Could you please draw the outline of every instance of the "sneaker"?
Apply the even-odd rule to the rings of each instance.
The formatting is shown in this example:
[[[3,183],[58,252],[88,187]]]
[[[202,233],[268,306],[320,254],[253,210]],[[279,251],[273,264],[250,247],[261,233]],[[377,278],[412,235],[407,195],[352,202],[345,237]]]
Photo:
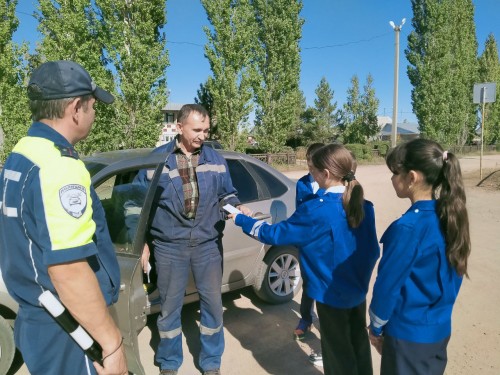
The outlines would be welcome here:
[[[220,369],[215,369],[211,370],[208,370],[203,372],[203,375],[221,375]]]
[[[309,361],[314,365],[316,366],[323,367],[322,353],[321,352],[317,353],[313,353],[315,352],[311,353],[309,357]]]
[[[294,331],[294,339],[297,340],[301,341],[305,339],[306,335],[307,332],[311,330],[311,323],[309,323],[302,319],[300,319],[298,325]]]
[[[169,369],[164,369],[160,371],[160,375],[177,375],[178,373],[178,371],[177,370]]]

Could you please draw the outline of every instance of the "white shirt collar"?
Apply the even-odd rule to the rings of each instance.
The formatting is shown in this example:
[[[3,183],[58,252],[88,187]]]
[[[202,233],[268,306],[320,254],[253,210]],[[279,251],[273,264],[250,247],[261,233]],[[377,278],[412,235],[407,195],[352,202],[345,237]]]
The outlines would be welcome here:
[[[325,192],[326,193],[344,193],[346,187],[343,185],[340,185],[336,186],[332,186],[328,188]]]

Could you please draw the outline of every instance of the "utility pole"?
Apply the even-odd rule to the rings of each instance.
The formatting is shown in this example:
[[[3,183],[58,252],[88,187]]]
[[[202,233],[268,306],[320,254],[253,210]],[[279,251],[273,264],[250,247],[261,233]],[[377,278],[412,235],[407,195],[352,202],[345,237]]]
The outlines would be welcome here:
[[[399,26],[395,25],[393,21],[388,22],[395,31],[395,45],[394,68],[394,82],[393,105],[393,112],[391,134],[391,147],[395,148],[397,141],[397,121],[398,99],[398,91],[399,69],[399,38],[401,29],[407,19],[403,18]]]

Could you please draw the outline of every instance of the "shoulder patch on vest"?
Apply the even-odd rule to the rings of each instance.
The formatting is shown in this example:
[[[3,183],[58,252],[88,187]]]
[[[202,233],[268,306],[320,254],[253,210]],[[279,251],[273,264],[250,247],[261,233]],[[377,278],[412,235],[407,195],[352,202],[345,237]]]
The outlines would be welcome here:
[[[87,196],[85,187],[81,185],[75,184],[66,185],[59,190],[59,195],[61,204],[65,210],[68,214],[75,218],[80,218],[84,213],[87,207]]]
[[[75,159],[79,159],[79,157],[77,152],[74,148],[66,146],[55,144],[55,147],[60,151],[61,155],[62,156],[67,157],[71,157]]]

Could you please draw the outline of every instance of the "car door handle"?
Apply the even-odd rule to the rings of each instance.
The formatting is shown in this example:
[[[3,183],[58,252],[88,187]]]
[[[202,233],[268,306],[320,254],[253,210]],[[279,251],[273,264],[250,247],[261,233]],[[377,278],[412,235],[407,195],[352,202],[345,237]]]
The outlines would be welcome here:
[[[266,214],[259,212],[257,212],[252,215],[252,218],[259,220],[263,220],[268,219],[272,217],[271,214]]]

